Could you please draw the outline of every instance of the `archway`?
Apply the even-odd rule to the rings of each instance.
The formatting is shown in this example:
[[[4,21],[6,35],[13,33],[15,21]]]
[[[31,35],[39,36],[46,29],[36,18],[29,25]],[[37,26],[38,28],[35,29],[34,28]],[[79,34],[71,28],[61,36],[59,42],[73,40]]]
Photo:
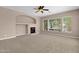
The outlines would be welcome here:
[[[32,17],[24,15],[20,15],[16,16],[16,22],[19,23],[29,23],[36,24],[36,19],[35,19]]]
[[[20,15],[16,16],[16,32],[17,36],[23,35],[30,34],[30,26],[32,25],[33,26],[34,25],[35,27],[36,23],[36,19],[33,18],[29,16],[23,15]]]

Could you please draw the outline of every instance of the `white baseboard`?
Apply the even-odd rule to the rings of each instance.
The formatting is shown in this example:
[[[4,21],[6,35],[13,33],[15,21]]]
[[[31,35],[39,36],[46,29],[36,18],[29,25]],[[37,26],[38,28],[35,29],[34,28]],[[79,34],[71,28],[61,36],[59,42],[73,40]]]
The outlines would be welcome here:
[[[10,37],[0,38],[0,40],[4,40],[14,38],[17,36],[12,36]]]
[[[27,35],[25,34],[17,34],[19,35],[15,35],[18,36]]]
[[[57,34],[57,32],[55,33],[54,31],[54,35],[62,36],[63,37],[67,37],[77,39],[79,39],[79,37],[77,36],[71,36],[73,35],[69,36],[71,35],[67,36],[69,35],[65,35],[62,33],[63,34],[59,33],[61,34]],[[52,33],[53,35],[53,32],[46,32],[48,33]]]
[[[60,34],[56,34],[54,35],[59,35],[60,36],[72,38],[79,39],[79,37],[73,36],[69,36]]]

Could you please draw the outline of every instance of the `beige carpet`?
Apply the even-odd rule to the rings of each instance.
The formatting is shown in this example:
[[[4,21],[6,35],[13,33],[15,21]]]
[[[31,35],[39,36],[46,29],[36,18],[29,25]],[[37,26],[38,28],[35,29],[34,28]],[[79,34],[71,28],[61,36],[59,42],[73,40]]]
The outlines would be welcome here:
[[[40,33],[42,34],[34,35],[26,35],[17,37],[12,39],[4,40],[0,40],[0,52],[12,52],[16,53],[19,52],[17,53],[21,52],[25,53],[23,52],[34,53],[53,53],[51,52],[58,53],[56,52],[60,53],[58,52],[62,53],[66,52],[67,53],[72,52],[70,53],[75,52],[79,52],[79,40],[78,39],[74,39],[66,37],[63,37],[52,34],[53,35],[45,33]]]

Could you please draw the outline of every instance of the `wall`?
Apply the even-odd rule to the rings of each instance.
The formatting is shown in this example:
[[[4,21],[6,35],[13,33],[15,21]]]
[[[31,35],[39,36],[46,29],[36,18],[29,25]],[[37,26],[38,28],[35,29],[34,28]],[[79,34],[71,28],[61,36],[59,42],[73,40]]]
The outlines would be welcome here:
[[[47,19],[58,17],[69,16],[73,17],[72,18],[72,33],[71,34],[75,36],[79,36],[79,10],[74,10],[72,11],[64,12],[52,15],[46,16],[47,17],[42,17],[40,21],[41,23],[41,24],[40,28],[41,26],[40,30],[43,31],[43,26],[44,28],[43,23],[43,22],[46,18]]]
[[[30,28],[31,26],[35,26],[36,28],[36,33],[39,33],[39,21],[38,20],[40,19],[32,17],[25,15],[18,15],[16,18],[16,23],[17,23],[16,27],[17,33],[16,31],[17,36],[22,35],[30,34]],[[28,33],[24,32],[26,31],[26,24],[28,27],[27,26],[28,29]]]
[[[16,13],[8,9],[7,9],[0,7],[0,39],[4,39],[10,37],[15,37],[16,35]]]
[[[17,23],[16,28],[16,36],[25,35],[26,35],[28,30],[27,31],[28,27],[28,26],[20,24],[18,25]]]
[[[18,26],[16,25],[16,18],[17,18],[17,16],[19,16],[19,15],[26,15],[27,16],[26,14],[24,14],[23,12],[14,11],[15,10],[8,9],[3,7],[0,7],[0,40],[3,40],[3,39],[13,38],[16,37],[17,35],[25,34],[26,31],[25,31],[25,26],[22,25],[21,26],[19,25]],[[38,18],[35,18],[36,21],[37,31],[39,33],[39,19]],[[27,23],[29,23],[27,19]],[[21,32],[20,31],[21,31]],[[20,33],[19,33],[20,32]]]
[[[29,16],[23,15],[18,15],[16,18],[16,23],[24,23],[28,24],[29,23],[34,23],[32,24],[36,23],[36,19],[33,18]]]

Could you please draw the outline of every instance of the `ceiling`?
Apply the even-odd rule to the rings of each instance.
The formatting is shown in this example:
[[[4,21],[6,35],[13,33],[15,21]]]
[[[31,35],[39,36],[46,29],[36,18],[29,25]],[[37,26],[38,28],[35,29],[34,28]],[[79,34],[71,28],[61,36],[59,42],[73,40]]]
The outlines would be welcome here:
[[[79,6],[45,6],[45,8],[49,9],[49,12],[45,11],[43,12],[45,13],[37,12],[39,13],[35,13],[36,10],[33,9],[39,6],[5,6],[5,8],[7,8],[18,11],[24,12],[24,13],[29,15],[32,16],[41,17],[53,14],[55,14],[63,12],[72,10],[79,9]]]

